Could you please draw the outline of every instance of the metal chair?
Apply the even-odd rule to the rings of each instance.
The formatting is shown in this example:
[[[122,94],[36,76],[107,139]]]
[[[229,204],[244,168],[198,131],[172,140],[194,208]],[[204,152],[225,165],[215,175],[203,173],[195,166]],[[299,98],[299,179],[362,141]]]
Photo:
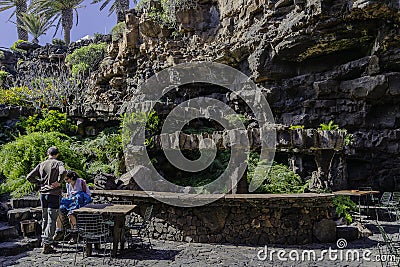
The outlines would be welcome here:
[[[102,244],[104,245],[103,262],[104,265],[104,261],[107,247],[107,244],[110,244],[110,260],[111,256],[112,241],[111,234],[108,228],[104,223],[102,216],[100,214],[80,213],[77,216],[77,229],[79,234],[76,246],[76,252],[75,256],[74,263],[76,263],[76,258],[78,250],[78,244],[81,240],[85,246],[95,244],[99,244],[100,249]],[[85,247],[83,250],[83,259],[85,255]]]
[[[385,210],[389,215],[390,219],[392,218],[391,209],[392,204],[391,203],[392,193],[390,192],[384,192],[381,197],[379,202],[379,206]],[[377,221],[379,217],[377,210],[376,211]]]
[[[399,213],[400,197],[400,192],[393,192],[392,195],[392,197],[390,201],[391,210],[394,210],[396,214],[396,220],[400,219],[399,218]]]
[[[400,264],[399,259],[400,261],[400,251],[399,236],[391,238],[379,223],[380,222],[376,221],[377,227],[381,235],[382,235],[383,241],[378,243],[378,248],[380,256],[379,258],[381,263],[381,266],[399,266]]]
[[[61,251],[60,258],[62,257],[64,249],[64,246],[65,244],[70,242],[70,237],[73,237],[73,235],[77,236],[78,234],[78,229],[76,228],[71,228],[70,222],[68,216],[65,216],[67,215],[61,213],[60,216],[62,224],[63,230],[63,240],[61,241],[55,241],[61,243]]]
[[[373,194],[369,194],[367,195],[363,195],[365,196],[359,198],[360,211],[361,213],[361,205],[363,206],[363,210],[365,208],[367,216],[370,215],[370,202],[373,206],[374,205],[380,200],[378,198],[377,200]],[[359,187],[358,190],[361,191],[367,192],[368,191],[372,191],[372,187],[368,187],[370,186],[366,187]]]
[[[148,229],[151,218],[153,208],[153,204],[152,206],[147,207],[142,221],[138,223],[128,223],[125,228],[126,228],[126,233],[125,237],[128,242],[128,247],[132,247],[133,246],[133,242],[136,238],[140,241],[142,248],[144,245],[143,239],[145,235],[146,235],[148,239],[150,249],[152,246],[150,237],[150,233]]]

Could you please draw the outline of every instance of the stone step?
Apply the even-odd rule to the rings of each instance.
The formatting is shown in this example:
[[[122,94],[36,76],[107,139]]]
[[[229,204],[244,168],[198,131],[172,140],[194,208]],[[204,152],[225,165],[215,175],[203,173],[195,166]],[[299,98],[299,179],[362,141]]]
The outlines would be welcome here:
[[[15,239],[4,242],[0,242],[0,256],[4,257],[17,255],[29,250],[32,250],[33,248],[40,247],[40,239],[36,238],[22,238],[20,239]]]
[[[16,227],[14,226],[9,225],[6,223],[0,223],[0,242],[1,242],[12,239],[18,237],[18,232]]]
[[[40,207],[36,208],[21,208],[9,210],[7,214],[8,220],[9,225],[19,225],[20,221],[32,219],[41,220],[42,212]]]
[[[11,199],[11,205],[13,209],[24,208],[34,207],[38,207],[42,204],[40,204],[40,199],[37,197],[24,197],[16,199]]]

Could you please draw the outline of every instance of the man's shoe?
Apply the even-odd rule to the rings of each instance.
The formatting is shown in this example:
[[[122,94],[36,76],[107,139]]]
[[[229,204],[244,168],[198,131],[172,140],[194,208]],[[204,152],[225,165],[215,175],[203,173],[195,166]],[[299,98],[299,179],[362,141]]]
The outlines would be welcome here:
[[[42,254],[49,254],[54,253],[57,251],[50,245],[44,245],[43,247]]]
[[[63,231],[59,231],[53,236],[53,240],[56,241],[60,241],[64,240],[64,233]]]

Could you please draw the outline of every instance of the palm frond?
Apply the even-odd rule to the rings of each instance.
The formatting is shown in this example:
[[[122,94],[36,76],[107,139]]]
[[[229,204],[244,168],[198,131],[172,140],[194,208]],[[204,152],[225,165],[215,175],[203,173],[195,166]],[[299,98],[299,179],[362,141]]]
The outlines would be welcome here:
[[[22,13],[20,17],[21,20],[23,24],[22,27],[24,29],[29,33],[34,36],[35,39],[37,39],[42,35],[44,35],[49,28],[54,27],[53,23],[55,19],[48,19],[44,14],[26,13]]]
[[[2,0],[4,1],[0,1],[0,12],[7,10],[11,8],[15,7],[15,2],[12,0]]]

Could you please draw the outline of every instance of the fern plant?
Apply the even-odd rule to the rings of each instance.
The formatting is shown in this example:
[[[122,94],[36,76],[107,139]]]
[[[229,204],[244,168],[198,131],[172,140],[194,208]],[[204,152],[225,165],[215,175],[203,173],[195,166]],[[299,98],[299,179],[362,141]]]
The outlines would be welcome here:
[[[274,162],[270,168],[268,173],[268,166],[267,162],[263,161],[259,162],[259,154],[254,152],[249,154],[248,161],[248,183],[253,179],[265,182],[257,189],[257,193],[269,193],[273,194],[288,193],[302,193],[308,187],[308,183],[303,182],[300,176],[293,171],[289,169],[289,167],[285,165]]]
[[[10,192],[12,196],[17,197],[32,192],[33,188],[30,184],[24,177],[39,163],[46,159],[46,151],[51,146],[57,146],[60,151],[60,155],[59,159],[64,162],[67,169],[72,169],[76,171],[82,176],[84,176],[83,167],[79,159],[79,156],[70,149],[71,138],[63,134],[55,132],[45,133],[40,133],[36,132],[34,133],[17,137],[15,141],[6,144],[1,147],[0,154],[0,173],[6,177],[6,182],[0,185],[0,193]]]
[[[339,128],[339,127],[336,123],[335,125],[333,120],[330,120],[328,124],[321,123],[320,125],[320,129],[323,130],[331,131],[334,130],[338,130]]]
[[[95,138],[87,138],[83,140],[72,143],[71,149],[76,153],[81,155],[82,163],[86,165],[88,174],[97,174],[98,172],[113,173],[116,175],[120,175],[123,171],[123,161],[122,139],[120,131],[115,128],[109,128],[99,133]]]

